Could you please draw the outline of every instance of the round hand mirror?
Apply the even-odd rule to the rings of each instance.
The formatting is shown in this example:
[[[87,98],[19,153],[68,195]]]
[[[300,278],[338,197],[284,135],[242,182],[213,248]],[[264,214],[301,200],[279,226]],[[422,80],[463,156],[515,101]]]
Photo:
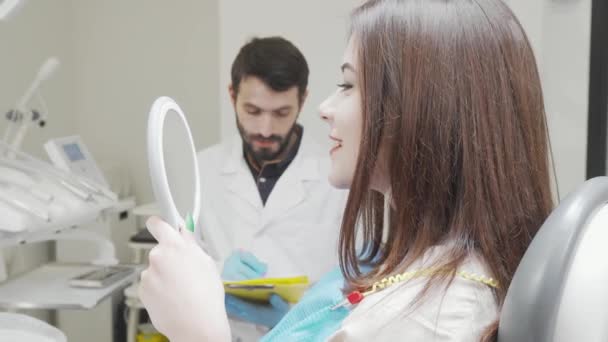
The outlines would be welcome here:
[[[148,149],[148,157],[151,181],[154,194],[163,219],[176,228],[181,227],[193,228],[199,217],[200,189],[200,184],[197,159],[191,132],[184,113],[175,101],[168,97],[160,97],[153,103],[149,116],[147,137]],[[189,214],[192,219],[191,223],[187,222]]]

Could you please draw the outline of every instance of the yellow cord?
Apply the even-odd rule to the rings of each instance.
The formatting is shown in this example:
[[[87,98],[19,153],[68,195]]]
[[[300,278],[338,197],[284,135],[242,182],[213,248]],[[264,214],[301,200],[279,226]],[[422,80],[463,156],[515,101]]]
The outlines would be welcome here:
[[[366,296],[384,289],[396,284],[420,277],[435,275],[441,273],[446,273],[450,271],[446,269],[428,268],[419,270],[409,271],[403,273],[390,276],[374,283],[372,289],[363,293]],[[498,280],[478,274],[465,271],[457,271],[456,275],[464,279],[480,283],[493,288],[498,288],[499,286]]]

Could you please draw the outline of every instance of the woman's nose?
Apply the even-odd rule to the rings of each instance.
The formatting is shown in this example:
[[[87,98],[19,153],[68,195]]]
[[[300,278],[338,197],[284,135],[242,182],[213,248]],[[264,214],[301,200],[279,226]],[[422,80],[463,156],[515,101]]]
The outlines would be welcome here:
[[[331,122],[333,118],[333,112],[331,104],[331,97],[329,97],[321,103],[319,107],[319,114],[321,119],[326,122]]]

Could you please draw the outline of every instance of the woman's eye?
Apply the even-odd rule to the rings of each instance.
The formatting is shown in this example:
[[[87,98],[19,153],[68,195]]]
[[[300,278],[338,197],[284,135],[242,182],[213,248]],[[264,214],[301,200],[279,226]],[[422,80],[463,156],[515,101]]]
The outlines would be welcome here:
[[[336,85],[344,91],[351,89],[353,86],[352,84],[346,83],[343,83]]]

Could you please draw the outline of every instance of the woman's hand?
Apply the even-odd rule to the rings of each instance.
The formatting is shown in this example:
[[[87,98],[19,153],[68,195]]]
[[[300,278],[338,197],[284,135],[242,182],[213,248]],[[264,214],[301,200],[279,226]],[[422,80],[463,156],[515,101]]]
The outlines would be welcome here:
[[[215,263],[199,246],[192,233],[183,228],[178,231],[157,217],[151,217],[146,224],[149,230],[159,243],[149,252],[149,267],[142,272],[139,290],[139,297],[145,306],[156,329],[174,342],[230,341],[230,331],[224,304],[224,288]]]

